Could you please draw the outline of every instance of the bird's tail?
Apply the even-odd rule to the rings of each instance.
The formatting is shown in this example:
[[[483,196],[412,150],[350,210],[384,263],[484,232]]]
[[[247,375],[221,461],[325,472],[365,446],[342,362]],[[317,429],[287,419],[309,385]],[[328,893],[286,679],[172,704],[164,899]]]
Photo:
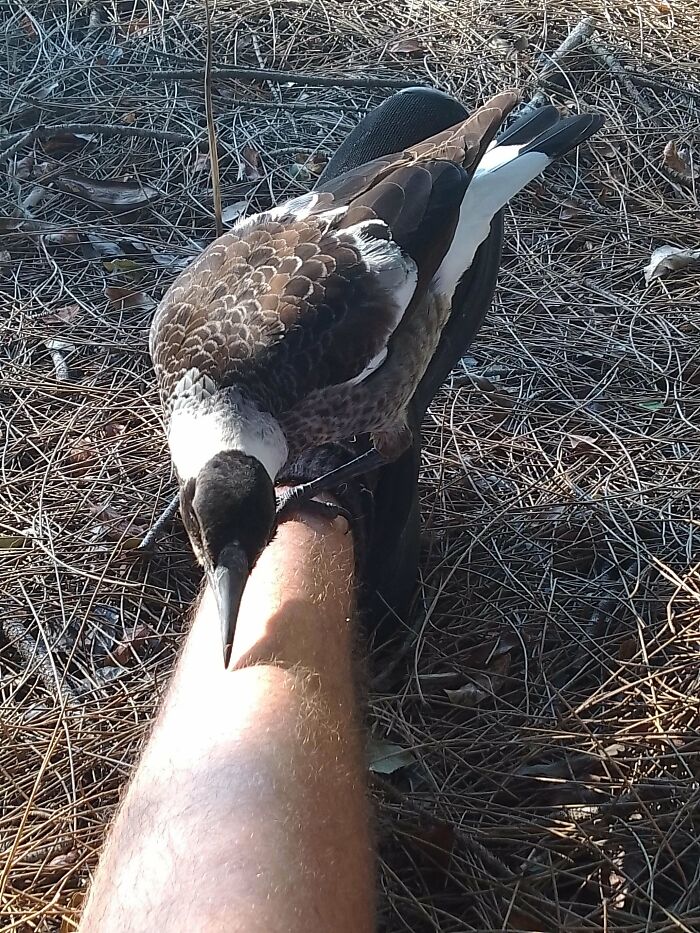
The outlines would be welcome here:
[[[488,235],[492,219],[517,193],[544,171],[551,163],[574,149],[600,129],[605,119],[599,114],[590,114],[562,117],[554,106],[545,106],[515,121],[510,128],[491,144],[482,157],[467,189],[460,211],[460,217],[451,246],[441,265],[437,275],[441,289],[450,294],[464,272],[471,264],[477,248]]]

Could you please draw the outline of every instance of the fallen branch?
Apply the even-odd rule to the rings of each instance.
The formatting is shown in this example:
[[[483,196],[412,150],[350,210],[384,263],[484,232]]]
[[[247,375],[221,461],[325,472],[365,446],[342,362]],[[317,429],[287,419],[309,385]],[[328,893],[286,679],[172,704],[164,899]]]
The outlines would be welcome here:
[[[595,19],[591,16],[586,16],[581,19],[556,50],[550,55],[543,53],[540,60],[545,60],[544,66],[536,79],[536,86],[541,88],[547,85],[554,73],[564,73],[561,63],[568,56],[590,40],[595,28]],[[547,99],[543,90],[538,90],[529,101],[518,110],[519,117],[543,105]]]
[[[4,138],[0,144],[0,157],[7,160],[13,157],[19,150],[37,140],[60,134],[90,134],[101,135],[106,138],[115,137],[126,137],[151,139],[185,145],[193,142],[193,137],[185,134],[167,131],[155,130],[125,125],[91,124],[74,124],[47,125],[39,124],[30,130],[12,134]]]
[[[221,66],[211,70],[212,78],[232,78],[251,81],[274,81],[280,83],[291,83],[299,85],[326,87],[339,87],[386,88],[401,89],[426,85],[422,81],[412,80],[358,76],[351,77],[312,75],[266,69],[254,69],[239,67]],[[204,68],[168,71],[150,71],[138,72],[134,77],[145,80],[202,80]]]
[[[603,66],[607,68],[618,82],[625,90],[630,98],[642,112],[649,116],[653,114],[654,110],[642,93],[635,85],[631,79],[625,67],[606,46],[597,41],[591,40],[590,47],[593,54]]]
[[[2,623],[2,628],[7,639],[13,646],[27,666],[27,671],[36,673],[48,692],[54,695],[58,694],[66,703],[74,703],[77,699],[69,685],[59,679],[51,659],[44,645],[34,637],[23,624],[17,621],[6,619]]]

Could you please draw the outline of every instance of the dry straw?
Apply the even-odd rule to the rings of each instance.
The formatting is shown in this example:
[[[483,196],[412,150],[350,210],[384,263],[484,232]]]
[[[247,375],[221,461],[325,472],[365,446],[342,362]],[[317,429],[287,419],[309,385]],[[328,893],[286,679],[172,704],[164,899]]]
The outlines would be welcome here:
[[[423,577],[412,620],[418,633],[394,665],[375,664],[371,714],[374,734],[412,753],[414,763],[378,780],[383,931],[546,930],[694,931],[700,924],[698,777],[699,618],[695,536],[700,434],[700,290],[697,270],[680,270],[646,284],[642,270],[658,245],[698,248],[697,151],[700,100],[699,15],[690,2],[595,3],[319,2],[220,0],[213,9],[213,98],[225,216],[303,190],[359,116],[403,82],[434,83],[474,105],[495,90],[516,85],[573,109],[602,109],[609,122],[597,142],[522,194],[508,211],[503,270],[493,312],[464,364],[433,404],[425,424]],[[135,558],[132,546],[173,491],[146,351],[151,306],[178,270],[212,235],[214,227],[203,84],[206,45],[203,6],[144,3],[20,4],[3,18],[2,199],[0,222],[0,419],[0,574],[3,608],[0,666],[2,805],[0,812],[0,929],[68,932],[111,814],[167,679],[197,581],[181,531],[151,563]],[[596,33],[548,68],[549,58],[586,14],[595,17]]]

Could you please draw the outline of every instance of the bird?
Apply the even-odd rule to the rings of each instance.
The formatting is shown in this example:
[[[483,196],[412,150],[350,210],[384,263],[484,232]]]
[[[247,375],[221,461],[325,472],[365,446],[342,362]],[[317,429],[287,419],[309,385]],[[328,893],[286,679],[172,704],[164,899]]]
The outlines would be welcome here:
[[[516,91],[496,94],[464,121],[416,145],[345,172],[318,189],[242,219],[205,249],[171,286],[156,309],[150,331],[150,352],[163,406],[170,453],[178,483],[180,511],[191,545],[214,593],[219,614],[225,665],[229,664],[239,609],[247,579],[275,531],[279,513],[297,498],[307,498],[398,457],[412,441],[407,418],[410,403],[448,322],[454,292],[489,232],[492,218],[522,189],[556,159],[571,151],[600,129],[604,119],[598,114],[562,116],[555,106],[540,107],[497,140],[497,133],[520,100]],[[347,464],[281,495],[274,488],[283,467],[312,447],[364,434],[371,435],[372,448]]]

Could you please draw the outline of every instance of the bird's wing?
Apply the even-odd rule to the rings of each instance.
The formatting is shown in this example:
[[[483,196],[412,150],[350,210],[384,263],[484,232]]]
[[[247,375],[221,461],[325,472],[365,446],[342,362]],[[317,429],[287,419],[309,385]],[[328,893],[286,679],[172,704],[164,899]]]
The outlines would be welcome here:
[[[156,311],[151,333],[151,353],[164,400],[169,403],[181,380],[194,371],[207,376],[217,388],[234,382],[245,383],[271,411],[287,408],[313,390],[361,378],[381,363],[391,337],[410,304],[414,307],[449,249],[469,181],[507,113],[518,99],[512,93],[496,97],[463,123],[396,156],[375,160],[329,183],[323,192],[308,195],[246,220],[212,244],[176,281]]]

